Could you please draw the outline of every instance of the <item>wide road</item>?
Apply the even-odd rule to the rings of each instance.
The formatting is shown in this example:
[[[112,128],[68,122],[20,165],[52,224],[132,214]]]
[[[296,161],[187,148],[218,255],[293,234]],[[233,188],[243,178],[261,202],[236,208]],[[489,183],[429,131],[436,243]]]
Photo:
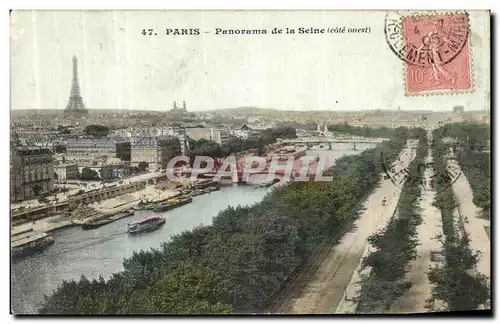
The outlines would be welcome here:
[[[278,313],[312,314],[328,314],[335,313],[340,301],[341,301],[368,243],[367,238],[376,232],[382,222],[390,218],[399,199],[400,187],[395,185],[389,180],[381,180],[379,187],[369,196],[352,231],[345,235],[340,242],[329,251],[317,269],[296,297],[291,298],[281,306]],[[407,167],[415,154],[408,144],[400,156],[402,162],[395,165],[396,173]],[[383,197],[387,197],[387,205],[383,207],[381,203]]]
[[[469,244],[472,250],[480,251],[481,255],[477,267],[478,271],[490,278],[491,261],[491,242],[485,227],[490,227],[490,221],[481,218],[481,209],[476,206],[473,202],[473,193],[469,183],[463,171],[458,178],[453,184],[453,189],[459,206],[459,210],[463,218],[465,231],[468,235],[470,240]],[[449,166],[456,169],[460,169],[460,167],[455,160],[448,160]]]

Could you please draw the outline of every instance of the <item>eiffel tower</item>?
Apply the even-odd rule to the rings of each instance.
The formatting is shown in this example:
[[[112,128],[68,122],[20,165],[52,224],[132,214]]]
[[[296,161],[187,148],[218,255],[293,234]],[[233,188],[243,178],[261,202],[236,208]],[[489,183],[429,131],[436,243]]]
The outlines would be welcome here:
[[[83,116],[89,114],[83,102],[80,90],[78,79],[77,58],[75,54],[73,57],[73,75],[70,94],[68,103],[64,111],[64,115],[69,116]]]

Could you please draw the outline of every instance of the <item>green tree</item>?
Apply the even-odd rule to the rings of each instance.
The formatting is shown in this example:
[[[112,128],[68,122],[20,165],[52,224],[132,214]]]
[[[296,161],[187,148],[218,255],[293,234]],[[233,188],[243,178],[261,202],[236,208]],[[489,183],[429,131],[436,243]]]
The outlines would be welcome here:
[[[208,156],[214,158],[220,158],[224,157],[224,153],[220,145],[212,140],[201,139],[197,141],[191,142],[190,153],[189,155],[194,162],[194,157],[199,156]]]
[[[218,275],[209,269],[203,268],[190,263],[183,263],[174,269],[152,286],[144,290],[138,291],[130,296],[120,313],[127,314],[139,313],[140,314],[226,314],[231,313],[232,309],[230,305],[221,302],[227,295],[222,282]]]
[[[42,189],[43,189],[41,185],[39,184],[35,184],[32,188],[33,193],[35,197],[40,197]]]
[[[445,245],[445,256],[448,263],[443,267],[434,267],[428,272],[429,279],[435,286],[430,302],[441,300],[446,302],[448,311],[476,310],[481,305],[486,304],[490,297],[490,289],[488,283],[487,277],[475,271],[475,267],[478,261],[479,253],[473,253],[469,246],[469,239],[465,236],[457,242],[450,242]]]
[[[174,157],[179,156],[182,154],[181,142],[178,138],[174,137],[159,141],[159,144],[161,148],[161,168],[166,169],[169,161]]]
[[[148,167],[149,166],[147,162],[143,161],[142,161],[138,163],[138,169],[141,171],[145,171]]]
[[[99,180],[99,174],[94,170],[87,167],[86,167],[84,168],[83,168],[80,174],[80,179],[86,181]]]

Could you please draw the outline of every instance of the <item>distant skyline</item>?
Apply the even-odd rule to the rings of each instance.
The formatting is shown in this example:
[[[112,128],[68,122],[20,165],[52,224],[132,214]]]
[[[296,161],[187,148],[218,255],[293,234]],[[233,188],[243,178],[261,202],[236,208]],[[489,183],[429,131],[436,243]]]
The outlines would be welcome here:
[[[486,95],[490,87],[489,17],[487,12],[471,11],[471,51],[475,91],[468,94],[404,97],[403,64],[390,50],[385,41],[383,30],[384,11],[349,12],[315,11],[260,12],[256,11],[221,12],[211,11],[172,12],[108,11],[14,11],[11,15],[11,109],[65,109],[70,93],[73,54],[77,56],[80,86],[85,105],[89,109],[155,110],[164,111],[171,109],[174,101],[186,100],[188,111],[205,111],[246,106],[283,110],[347,111],[380,109],[385,110],[437,110],[451,111],[453,106],[462,105],[468,110],[485,110],[487,103]],[[342,26],[370,27],[371,34],[341,35],[214,35],[215,28],[230,29],[297,28],[302,26],[315,28]],[[168,36],[160,34],[164,28],[200,28],[201,34],[193,36]],[[158,36],[143,36],[141,30],[154,28]]]

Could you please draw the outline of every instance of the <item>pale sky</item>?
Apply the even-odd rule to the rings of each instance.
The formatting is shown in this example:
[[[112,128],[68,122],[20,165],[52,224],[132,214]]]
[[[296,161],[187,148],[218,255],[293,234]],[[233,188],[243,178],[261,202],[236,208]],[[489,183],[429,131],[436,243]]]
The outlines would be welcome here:
[[[454,105],[464,105],[466,110],[483,110],[486,106],[485,93],[490,89],[490,38],[489,13],[485,11],[469,11],[471,28],[470,49],[473,73],[474,92],[465,94],[405,97],[403,63],[390,49],[384,37],[384,11],[238,11],[234,12],[198,11],[185,12],[181,11],[19,11],[11,13],[11,109],[64,109],[68,101],[72,75],[72,56],[77,55],[80,85],[84,103],[88,109],[103,109],[166,110],[171,109],[173,101],[187,100],[188,110],[193,111],[249,106],[264,108],[300,110],[343,110],[376,109],[441,110],[450,111]],[[275,27],[283,29],[305,27],[324,28],[337,27],[370,27],[371,34],[321,34],[317,35],[295,34],[271,35],[270,31]],[[268,29],[267,35],[215,35],[215,28],[228,29]],[[192,36],[168,36],[164,34],[164,28],[200,28],[201,34]],[[142,36],[141,30],[153,28],[158,36]]]

